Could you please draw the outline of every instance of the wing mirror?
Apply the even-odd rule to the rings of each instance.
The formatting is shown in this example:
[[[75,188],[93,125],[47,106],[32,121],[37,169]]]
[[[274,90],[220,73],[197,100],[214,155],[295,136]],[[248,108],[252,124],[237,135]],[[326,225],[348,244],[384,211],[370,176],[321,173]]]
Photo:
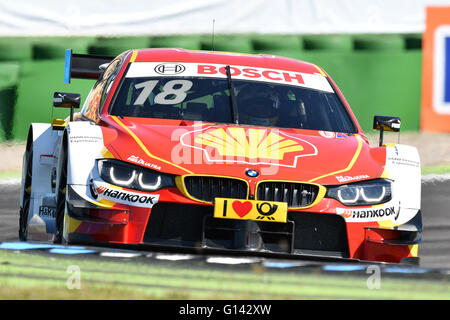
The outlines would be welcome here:
[[[80,104],[81,98],[80,94],[76,93],[54,92],[53,101],[53,105],[54,107],[63,108],[70,108],[70,121],[73,121],[73,112],[74,108],[79,108]]]
[[[380,131],[379,146],[383,146],[383,135],[384,131],[399,132],[400,130],[401,125],[401,121],[400,117],[386,116],[374,116],[373,127],[373,129],[378,130]]]

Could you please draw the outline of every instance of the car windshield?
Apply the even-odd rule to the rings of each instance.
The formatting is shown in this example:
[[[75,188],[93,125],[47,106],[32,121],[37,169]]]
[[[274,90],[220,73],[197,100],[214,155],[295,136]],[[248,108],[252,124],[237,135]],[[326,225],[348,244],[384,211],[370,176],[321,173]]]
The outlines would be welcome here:
[[[227,79],[207,77],[125,77],[110,109],[110,114],[120,116],[188,120],[224,123],[233,123],[233,110],[231,106],[230,93]],[[234,97],[237,107],[239,124],[253,125],[284,128],[294,128],[352,133],[356,132],[355,126],[345,108],[334,92],[323,91],[304,87],[258,81],[254,81],[233,79]]]

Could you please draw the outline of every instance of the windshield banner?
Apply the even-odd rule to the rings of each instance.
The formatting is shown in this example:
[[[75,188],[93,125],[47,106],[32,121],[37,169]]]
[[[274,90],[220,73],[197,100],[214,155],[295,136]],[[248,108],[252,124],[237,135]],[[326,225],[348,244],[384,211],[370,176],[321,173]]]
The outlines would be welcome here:
[[[241,80],[250,80],[304,87],[327,92],[334,92],[326,78],[318,72],[314,74],[303,73],[291,71],[243,66],[234,65],[230,67],[230,72],[232,79]],[[226,65],[203,63],[148,62],[136,62],[131,64],[126,76],[127,78],[150,77],[162,77],[166,76],[171,77],[177,76],[184,77],[199,77],[226,78]]]

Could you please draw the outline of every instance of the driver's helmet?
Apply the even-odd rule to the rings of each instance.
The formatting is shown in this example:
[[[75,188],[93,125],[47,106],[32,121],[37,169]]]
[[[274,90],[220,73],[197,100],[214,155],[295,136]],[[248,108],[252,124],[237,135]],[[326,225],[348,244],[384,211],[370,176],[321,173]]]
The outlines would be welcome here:
[[[239,110],[239,118],[241,123],[253,125],[268,126],[274,126],[277,124],[279,117],[279,99],[278,94],[272,86],[263,84],[253,85],[248,84],[243,86],[239,91],[237,98],[237,103]]]

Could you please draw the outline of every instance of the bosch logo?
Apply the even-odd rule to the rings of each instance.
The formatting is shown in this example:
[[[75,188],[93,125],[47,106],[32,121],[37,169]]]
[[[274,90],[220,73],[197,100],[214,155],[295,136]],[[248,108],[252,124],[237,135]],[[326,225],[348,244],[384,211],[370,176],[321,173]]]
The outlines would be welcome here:
[[[259,172],[255,170],[250,169],[246,171],[246,175],[250,177],[257,177],[259,176]]]
[[[171,63],[165,63],[157,65],[154,69],[156,71],[155,72],[162,75],[174,75],[179,74],[185,71],[185,66],[181,64]]]

